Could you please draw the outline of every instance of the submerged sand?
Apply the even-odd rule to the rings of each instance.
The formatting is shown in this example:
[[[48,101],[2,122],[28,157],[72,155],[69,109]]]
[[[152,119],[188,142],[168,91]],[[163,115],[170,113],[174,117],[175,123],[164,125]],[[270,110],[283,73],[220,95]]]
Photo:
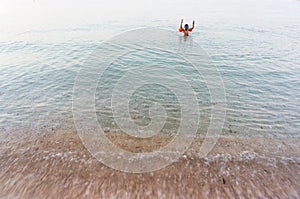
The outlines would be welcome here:
[[[140,174],[126,173],[109,168],[95,159],[83,145],[76,133],[48,133],[48,134],[27,138],[17,142],[3,142],[0,146],[0,198],[214,198],[218,197],[225,198],[298,198],[300,194],[300,144],[299,139],[277,138],[236,138],[224,137],[220,138],[212,151],[204,158],[199,157],[197,151],[203,140],[200,138],[196,139],[188,151],[176,162],[158,171]],[[136,142],[124,135],[108,134],[111,140],[118,146],[126,150],[136,152],[148,151],[164,145],[171,139],[165,136],[157,137],[151,141],[157,145],[140,142]]]

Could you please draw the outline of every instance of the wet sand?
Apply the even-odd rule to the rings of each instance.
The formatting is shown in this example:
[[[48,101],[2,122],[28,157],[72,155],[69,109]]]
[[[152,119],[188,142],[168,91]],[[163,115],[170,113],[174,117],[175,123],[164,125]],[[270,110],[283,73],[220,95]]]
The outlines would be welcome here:
[[[276,138],[245,138],[221,137],[213,150],[204,158],[199,158],[197,151],[203,140],[200,138],[196,139],[188,151],[176,162],[161,170],[140,174],[126,173],[109,168],[96,160],[83,145],[76,133],[60,133],[56,132],[23,139],[16,142],[3,142],[0,146],[0,198],[138,198],[214,198],[218,197],[225,198],[297,198],[300,194],[300,144],[299,139]],[[123,135],[109,134],[111,140],[118,146],[130,151],[136,152],[149,151],[148,145],[155,148],[165,145],[170,138],[158,137],[152,140],[157,145],[134,142]]]

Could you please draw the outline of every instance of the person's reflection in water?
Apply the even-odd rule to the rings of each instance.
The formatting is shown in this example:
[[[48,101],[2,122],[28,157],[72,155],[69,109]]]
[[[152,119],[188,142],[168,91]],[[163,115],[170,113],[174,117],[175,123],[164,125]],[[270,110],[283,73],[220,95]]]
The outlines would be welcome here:
[[[179,49],[182,50],[187,49],[185,48],[190,48],[192,51],[193,43],[193,37],[191,36],[187,37],[187,36],[180,35],[179,38]]]

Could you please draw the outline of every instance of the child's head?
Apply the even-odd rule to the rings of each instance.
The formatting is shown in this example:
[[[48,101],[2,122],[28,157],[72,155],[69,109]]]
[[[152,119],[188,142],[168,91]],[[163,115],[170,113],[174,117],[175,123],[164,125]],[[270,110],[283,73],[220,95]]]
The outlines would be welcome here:
[[[185,23],[184,28],[186,31],[189,29],[189,25],[187,24],[186,25]]]

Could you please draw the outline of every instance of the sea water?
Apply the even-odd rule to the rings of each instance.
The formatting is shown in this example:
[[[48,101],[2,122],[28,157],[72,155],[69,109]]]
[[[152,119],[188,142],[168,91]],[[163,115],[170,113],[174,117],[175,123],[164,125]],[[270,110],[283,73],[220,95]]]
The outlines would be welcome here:
[[[179,44],[184,39],[178,31],[181,18],[190,24],[194,18],[196,22],[194,30],[188,38],[202,47],[218,70],[223,82],[226,101],[226,114],[222,134],[227,135],[240,136],[299,137],[300,113],[300,4],[297,0],[253,1],[221,1],[217,0],[200,2],[195,0],[183,1],[155,1],[113,1],[109,2],[83,1],[13,1],[2,3],[0,25],[0,140],[16,139],[33,132],[38,133],[61,130],[66,131],[75,130],[72,111],[73,89],[78,72],[84,67],[91,54],[97,49],[107,50],[101,43],[121,33],[137,28],[166,29],[172,32]],[[152,122],[148,109],[154,102],[160,104],[166,109],[167,115],[165,127],[162,133],[176,133],[181,118],[180,105],[175,95],[162,85],[146,85],[137,90],[132,96],[129,104],[130,116],[137,125],[145,126]],[[134,52],[118,58],[106,71],[106,77],[99,82],[95,95],[95,111],[100,124],[104,127],[117,131],[118,127],[111,113],[109,97],[105,94],[126,71],[153,62],[153,48],[152,51]],[[211,108],[216,102],[212,102],[205,82],[196,76],[190,80],[198,99],[198,104],[202,113],[200,118],[204,125],[199,127],[199,131],[206,129],[210,121]],[[184,58],[167,53],[157,52],[158,56],[155,60],[163,62],[163,65],[177,67],[184,77],[193,77],[197,71],[191,69],[188,63],[184,62]],[[168,74],[162,72],[160,77],[167,78]]]

